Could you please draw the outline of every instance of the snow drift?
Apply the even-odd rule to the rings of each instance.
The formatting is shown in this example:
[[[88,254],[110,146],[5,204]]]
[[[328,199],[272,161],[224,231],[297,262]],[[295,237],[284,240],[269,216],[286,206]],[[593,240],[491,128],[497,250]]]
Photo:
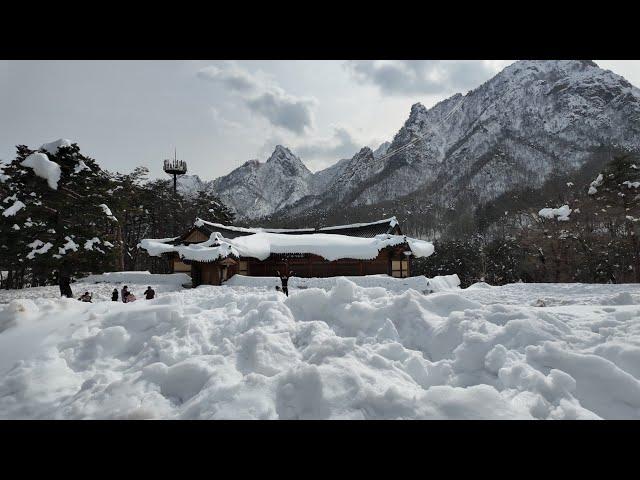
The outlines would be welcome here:
[[[461,282],[457,275],[438,276],[433,278],[428,278],[421,276],[402,278],[395,278],[384,274],[376,275],[318,278],[290,277],[288,285],[290,289],[322,288],[327,289],[334,288],[338,283],[340,278],[345,278],[361,287],[380,287],[392,291],[403,291],[411,289],[424,293],[429,293],[458,288]],[[281,284],[279,277],[255,277],[236,274],[224,283],[228,286],[259,287],[268,287],[272,289]]]
[[[337,278],[331,288],[294,289],[288,298],[271,288],[206,286],[161,294],[158,299],[127,304],[111,302],[88,304],[69,299],[14,299],[0,307],[0,418],[35,418],[310,419],[511,419],[640,418],[640,287],[636,285],[578,286],[551,285],[491,287],[483,283],[467,290],[444,290],[427,296],[413,289],[394,291],[381,287],[364,288],[345,278]],[[540,296],[554,307],[532,307]],[[573,305],[559,305],[558,291],[562,297]]]

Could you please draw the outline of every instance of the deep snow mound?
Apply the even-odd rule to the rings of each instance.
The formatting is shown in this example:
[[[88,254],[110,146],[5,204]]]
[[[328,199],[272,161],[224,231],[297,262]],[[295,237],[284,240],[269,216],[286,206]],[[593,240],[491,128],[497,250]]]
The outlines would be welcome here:
[[[336,419],[494,418],[507,419],[640,418],[640,305],[625,304],[536,307],[529,304],[543,291],[541,287],[520,304],[492,303],[503,287],[470,290],[448,290],[425,295],[414,289],[397,292],[379,286],[366,289],[343,277],[330,288],[295,289],[288,298],[276,290],[251,287],[202,287],[165,293],[154,300],[126,304],[111,302],[88,304],[68,299],[15,299],[0,308],[0,418],[15,418]],[[640,286],[614,286],[606,295],[637,295]],[[548,285],[547,292],[558,291],[558,286]]]
[[[289,280],[289,289],[321,288],[328,289],[334,288],[338,283],[340,278],[344,278],[358,286],[370,288],[379,287],[393,291],[402,291],[413,289],[425,293],[431,293],[439,291],[458,288],[460,284],[459,277],[455,274],[430,278],[419,276],[403,278],[397,278],[382,274],[378,275],[352,276],[343,277],[308,278],[292,276]],[[228,286],[259,287],[268,287],[273,289],[281,284],[279,277],[258,277],[235,275],[224,284]]]

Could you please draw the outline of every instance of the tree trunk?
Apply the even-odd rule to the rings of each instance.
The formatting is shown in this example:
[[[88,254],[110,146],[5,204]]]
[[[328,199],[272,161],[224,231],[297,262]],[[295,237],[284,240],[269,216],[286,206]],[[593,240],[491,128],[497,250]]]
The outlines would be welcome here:
[[[117,260],[116,271],[125,271],[124,264],[124,245],[122,232],[122,228],[118,223],[116,236],[117,244],[119,244],[119,252]]]

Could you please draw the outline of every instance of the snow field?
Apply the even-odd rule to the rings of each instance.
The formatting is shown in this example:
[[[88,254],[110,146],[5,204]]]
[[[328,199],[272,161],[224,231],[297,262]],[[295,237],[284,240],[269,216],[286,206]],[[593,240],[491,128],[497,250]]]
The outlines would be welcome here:
[[[393,291],[404,291],[410,288],[425,293],[430,293],[459,287],[460,281],[457,275],[438,276],[433,278],[427,278],[423,276],[419,276],[404,278],[396,278],[382,274],[376,275],[316,278],[290,277],[288,285],[290,290],[296,289],[317,288],[330,289],[336,286],[338,278],[345,278],[361,287],[381,287]],[[281,284],[279,277],[255,277],[236,274],[227,281],[224,285],[231,286],[258,287],[267,287],[273,289]]]
[[[120,418],[403,419],[486,418],[509,419],[640,418],[640,285],[514,285],[495,288],[482,283],[465,290],[443,290],[426,296],[413,288],[396,291],[379,286],[364,288],[343,277],[327,288],[292,289],[289,298],[269,287],[226,286],[166,291],[156,299],[128,304],[105,302],[89,304],[67,299],[15,299],[0,307],[0,418]],[[558,298],[577,299],[573,305],[559,305]],[[534,307],[540,297],[554,306]]]

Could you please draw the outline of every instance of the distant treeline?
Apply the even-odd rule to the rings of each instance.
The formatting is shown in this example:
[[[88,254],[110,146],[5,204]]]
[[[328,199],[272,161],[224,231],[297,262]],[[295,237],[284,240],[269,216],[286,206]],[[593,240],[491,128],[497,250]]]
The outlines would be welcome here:
[[[617,283],[640,282],[640,162],[637,157],[628,155],[615,158],[591,179],[579,185],[566,182],[562,194],[555,194],[555,202],[547,201],[547,205],[537,205],[495,216],[491,225],[481,234],[460,235],[457,239],[435,241],[436,253],[430,257],[415,261],[414,272],[429,276],[458,273],[464,287],[481,280],[496,285],[514,282],[558,282]],[[571,210],[568,219],[548,211],[546,216],[538,214],[543,207],[557,208],[567,205]]]

